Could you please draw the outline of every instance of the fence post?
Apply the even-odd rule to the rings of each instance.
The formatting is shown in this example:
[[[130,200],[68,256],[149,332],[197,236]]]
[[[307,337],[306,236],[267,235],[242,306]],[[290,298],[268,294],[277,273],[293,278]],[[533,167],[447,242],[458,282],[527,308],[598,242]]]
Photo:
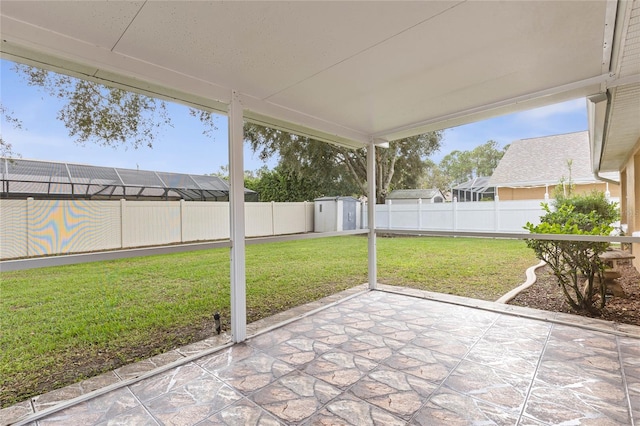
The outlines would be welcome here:
[[[185,201],[184,199],[180,199],[180,242],[182,243],[186,242],[184,240],[184,211]]]
[[[368,213],[369,205],[368,201],[362,201],[362,208],[361,229],[368,229],[369,224],[368,219]]]
[[[453,197],[452,205],[453,225],[453,231],[456,232],[457,230],[457,197]]]
[[[273,201],[271,201],[271,234],[272,236],[275,235],[275,202]]]
[[[417,225],[418,225],[417,229],[420,230],[422,229],[422,204],[423,202],[421,198],[419,198],[417,204],[417,210],[418,218]]]
[[[496,194],[494,201],[494,231],[496,232],[500,232],[500,213],[499,198]]]
[[[304,233],[307,233],[307,201],[303,201],[303,205],[304,223]]]
[[[392,216],[391,212],[391,208],[392,202],[390,199],[386,199],[385,202],[386,207],[387,205],[387,210],[388,224],[387,229],[392,229],[392,220],[391,216]]]
[[[31,244],[30,242],[31,238],[31,233],[33,217],[32,218],[33,212],[33,201],[34,201],[33,197],[28,197],[26,201],[26,256],[32,256],[30,248]]]
[[[125,207],[126,209],[125,203],[126,199],[120,199],[120,237],[121,241],[120,244],[120,248],[124,248],[125,246],[124,242],[125,214]]]

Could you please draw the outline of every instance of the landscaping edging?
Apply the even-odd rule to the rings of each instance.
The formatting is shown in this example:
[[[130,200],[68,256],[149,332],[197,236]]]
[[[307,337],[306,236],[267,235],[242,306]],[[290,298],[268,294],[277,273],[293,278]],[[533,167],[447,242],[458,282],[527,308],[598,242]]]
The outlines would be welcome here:
[[[526,277],[526,281],[522,284],[514,289],[510,291],[496,300],[496,303],[501,303],[505,304],[510,302],[513,299],[520,293],[528,288],[535,283],[537,278],[535,274],[535,271],[546,264],[546,262],[542,261],[540,263],[529,268],[525,271]]]

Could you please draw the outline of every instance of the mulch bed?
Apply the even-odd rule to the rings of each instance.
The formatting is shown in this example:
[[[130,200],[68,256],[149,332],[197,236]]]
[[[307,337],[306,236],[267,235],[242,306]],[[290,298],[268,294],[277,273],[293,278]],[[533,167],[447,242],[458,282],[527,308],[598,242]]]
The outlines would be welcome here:
[[[625,298],[612,296],[598,315],[573,311],[566,302],[556,277],[552,275],[551,270],[547,265],[536,270],[537,280],[532,286],[518,295],[509,304],[556,312],[568,313],[602,319],[615,322],[640,326],[640,274],[628,261],[618,266],[622,276],[616,280],[620,284],[626,295]]]

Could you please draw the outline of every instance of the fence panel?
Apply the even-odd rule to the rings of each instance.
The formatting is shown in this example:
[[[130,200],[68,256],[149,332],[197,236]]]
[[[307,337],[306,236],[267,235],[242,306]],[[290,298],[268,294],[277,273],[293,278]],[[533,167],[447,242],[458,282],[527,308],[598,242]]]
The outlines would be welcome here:
[[[489,232],[496,231],[496,222],[495,218],[496,214],[495,209],[495,202],[463,202],[457,203],[456,230],[458,231],[475,232]]]
[[[389,219],[389,229],[415,229],[418,225],[418,204],[387,204]]]
[[[420,211],[421,225],[419,229],[439,231],[454,230],[454,219],[452,211],[452,203],[438,203],[436,204],[423,204]]]
[[[539,217],[544,213],[540,205],[543,200],[524,200],[520,201],[476,202],[441,203],[429,204],[382,204],[376,205],[376,229],[408,229],[442,231],[493,232],[526,232],[523,228],[527,221],[534,223],[539,223]],[[366,204],[362,215],[366,216]],[[363,227],[367,227],[367,223],[363,220]]]
[[[127,201],[121,200],[122,210],[122,248],[167,244],[181,242],[180,201]]]
[[[303,202],[286,202],[284,203],[272,203],[273,211],[273,231],[274,235],[278,235],[300,233],[306,232],[307,226],[306,220],[307,216],[307,203]]]
[[[524,201],[504,201],[500,202],[500,226],[501,232],[526,232],[522,227],[528,222],[539,224],[540,220],[540,216],[544,214],[544,212],[541,207],[541,203],[545,200],[528,200]]]
[[[251,203],[245,203],[245,237],[251,237],[269,236],[273,235],[273,211],[271,203],[249,202]]]
[[[15,258],[28,256],[27,245],[27,200],[0,200],[0,258]]]
[[[207,240],[230,239],[229,202],[208,202],[186,201],[182,203],[182,242],[190,242]]]
[[[36,200],[28,199],[27,204],[27,222],[28,229],[27,248],[29,256],[85,252],[99,250],[119,248],[121,244],[121,232],[119,218],[120,203],[116,201],[58,200]]]

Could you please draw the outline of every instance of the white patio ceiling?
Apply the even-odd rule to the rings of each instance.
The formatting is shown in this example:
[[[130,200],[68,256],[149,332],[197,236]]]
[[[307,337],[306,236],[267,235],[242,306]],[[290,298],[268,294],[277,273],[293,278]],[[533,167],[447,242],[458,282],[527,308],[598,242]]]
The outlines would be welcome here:
[[[443,128],[507,112],[598,93],[609,72],[605,58],[610,52],[605,25],[614,23],[609,2],[572,1],[315,2],[293,2],[45,1],[2,1],[1,10],[2,53],[5,57],[132,87],[225,112],[232,90],[241,93],[247,116],[359,147],[371,140],[391,140],[432,129]]]

